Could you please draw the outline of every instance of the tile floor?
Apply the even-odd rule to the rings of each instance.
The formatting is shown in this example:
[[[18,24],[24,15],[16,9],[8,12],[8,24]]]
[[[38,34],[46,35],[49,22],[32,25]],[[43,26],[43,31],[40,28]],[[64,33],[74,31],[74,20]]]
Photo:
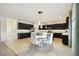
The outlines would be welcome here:
[[[19,39],[21,40],[16,39],[12,40],[7,40],[9,41],[5,42],[8,47],[13,51],[15,51],[13,52],[17,54],[15,55],[24,56],[73,56],[72,49],[71,48],[67,46],[62,44],[62,40],[59,38],[54,38],[54,41],[52,43],[52,47],[49,49],[48,50],[45,46],[44,48],[33,46],[35,45],[31,44],[31,38],[26,38],[28,39]]]
[[[5,42],[0,42],[0,56],[15,56],[16,55],[8,46],[3,43]]]

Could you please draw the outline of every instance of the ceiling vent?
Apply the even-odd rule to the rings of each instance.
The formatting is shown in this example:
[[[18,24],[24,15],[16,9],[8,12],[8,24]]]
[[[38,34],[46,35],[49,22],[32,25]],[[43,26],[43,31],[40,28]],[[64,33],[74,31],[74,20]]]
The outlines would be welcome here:
[[[38,14],[43,14],[43,11],[38,11]]]

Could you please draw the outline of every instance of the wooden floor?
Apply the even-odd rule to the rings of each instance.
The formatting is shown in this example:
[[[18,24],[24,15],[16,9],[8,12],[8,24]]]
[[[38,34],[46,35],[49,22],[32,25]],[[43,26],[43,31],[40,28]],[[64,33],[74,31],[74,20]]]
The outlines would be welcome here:
[[[67,46],[62,44],[62,40],[59,38],[54,38],[54,42],[53,40],[52,45],[53,46],[50,50],[46,51],[44,49],[41,51],[37,50],[36,48],[31,45],[31,38],[24,38],[26,39],[17,40],[19,39],[9,40],[6,42],[5,42],[8,47],[13,51],[17,54],[15,55],[19,55],[22,56],[20,55],[27,56],[27,55],[34,56],[73,56],[72,49],[71,48]],[[32,46],[32,47],[31,48],[31,46]]]

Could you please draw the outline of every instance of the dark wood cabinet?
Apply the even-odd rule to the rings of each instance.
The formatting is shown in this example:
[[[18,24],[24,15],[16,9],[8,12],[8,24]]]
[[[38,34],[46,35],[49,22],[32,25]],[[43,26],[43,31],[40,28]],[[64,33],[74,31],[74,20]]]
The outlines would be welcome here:
[[[29,24],[18,22],[18,30],[31,30],[32,27],[33,29],[33,25],[31,24]],[[26,33],[22,32],[24,33],[20,32],[22,33],[18,33],[18,39],[21,39],[31,37],[31,33],[29,32],[24,32]]]
[[[48,29],[55,30],[59,30],[68,29],[69,24],[68,26],[69,22],[69,16],[67,16],[66,19],[66,23],[53,24],[43,25],[42,24],[42,29],[39,25],[39,29],[42,30],[50,30]]]
[[[69,25],[69,17],[70,16],[66,17],[66,29],[68,29]]]
[[[62,35],[62,42],[64,45],[68,45],[68,35]]]
[[[63,24],[53,24],[47,25],[43,25],[41,29],[40,25],[39,28],[41,30],[49,30],[50,29],[55,30],[59,30],[66,29],[67,28],[67,24],[65,23],[61,23]]]
[[[31,37],[31,33],[18,33],[18,39],[21,39]]]
[[[29,29],[31,29],[33,26],[34,25],[22,23],[19,22],[18,25],[18,29],[24,30]]]
[[[62,33],[54,33],[53,36],[53,38],[62,38]]]

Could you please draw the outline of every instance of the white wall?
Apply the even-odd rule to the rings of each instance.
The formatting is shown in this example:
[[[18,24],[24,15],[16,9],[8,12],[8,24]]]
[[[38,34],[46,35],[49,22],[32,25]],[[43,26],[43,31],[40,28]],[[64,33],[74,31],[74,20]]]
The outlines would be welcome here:
[[[0,18],[0,33],[1,41],[6,41],[7,39],[7,20],[5,18],[1,17]]]
[[[1,18],[0,20],[0,42],[1,40]]]
[[[15,19],[7,18],[7,40],[16,39],[17,39],[17,21]]]
[[[4,41],[13,39],[17,39],[17,21],[13,19],[8,18],[0,17],[0,41]]]

